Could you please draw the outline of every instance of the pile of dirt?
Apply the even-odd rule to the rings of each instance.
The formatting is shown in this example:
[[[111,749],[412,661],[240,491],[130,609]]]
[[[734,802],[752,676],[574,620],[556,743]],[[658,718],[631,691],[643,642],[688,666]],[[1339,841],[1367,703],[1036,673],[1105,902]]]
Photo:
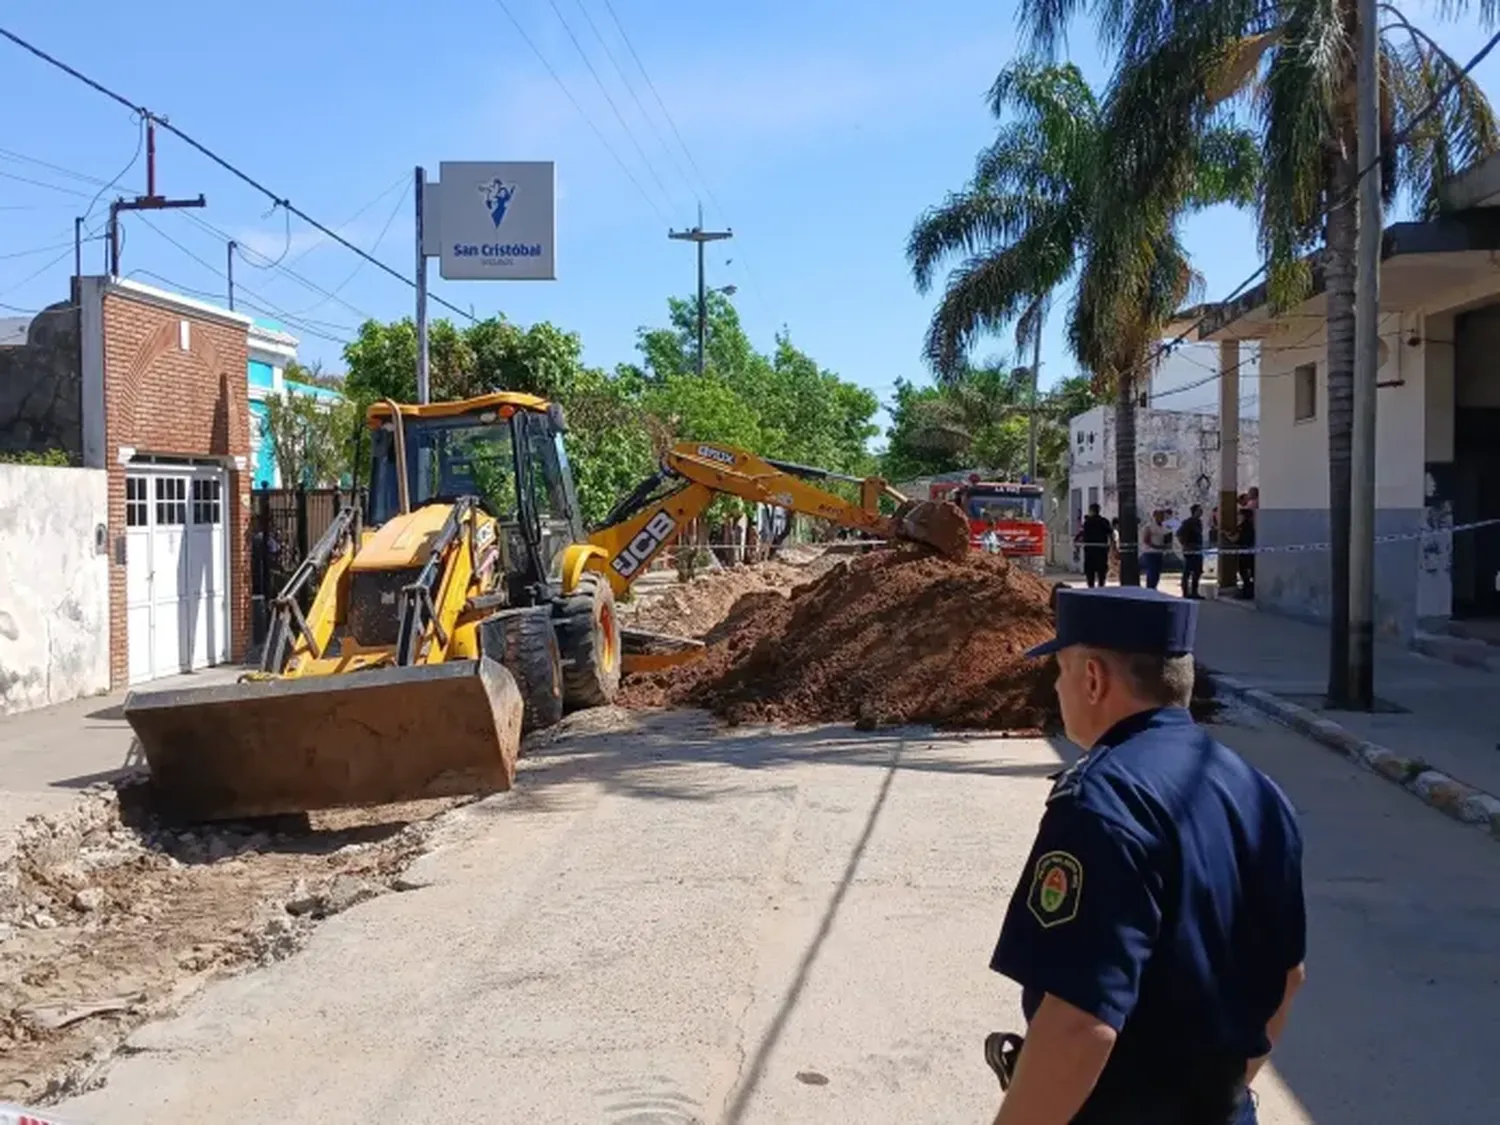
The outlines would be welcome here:
[[[897,548],[842,562],[786,596],[773,591],[741,596],[725,619],[708,634],[705,656],[681,668],[630,680],[621,700],[632,707],[702,706],[733,722],[817,723],[853,721],[860,725],[930,724],[938,727],[1026,731],[1055,728],[1057,720],[1051,661],[1027,660],[1024,650],[1052,636],[1051,586],[994,555],[973,554],[957,562],[915,548]]]
[[[298,949],[317,920],[403,886],[399,875],[427,845],[432,817],[458,802],[449,800],[190,830],[167,829],[152,820],[145,808],[145,787],[135,782],[118,789],[102,785],[66,811],[31,818],[16,830],[12,851],[0,866],[0,1100],[42,1105],[86,1087],[135,1026],[175,1009],[190,994],[223,974],[283,958]]]
[[[700,637],[719,624],[743,595],[771,591],[784,592],[812,576],[802,567],[779,562],[770,562],[749,566],[711,570],[695,577],[686,583],[676,584],[653,596],[642,598],[638,604],[622,608],[621,619],[626,626],[684,637]]]

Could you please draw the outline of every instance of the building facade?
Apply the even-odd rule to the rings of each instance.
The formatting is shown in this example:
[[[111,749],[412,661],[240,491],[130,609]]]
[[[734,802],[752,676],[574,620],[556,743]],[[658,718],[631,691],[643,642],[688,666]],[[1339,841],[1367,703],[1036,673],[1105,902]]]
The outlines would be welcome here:
[[[332,404],[342,400],[342,394],[332,389],[286,377],[287,366],[297,359],[299,340],[273,321],[257,319],[250,325],[248,377],[250,408],[252,418],[254,451],[252,464],[254,488],[290,487],[297,483],[283,481],[275,453],[274,442],[268,428],[269,399],[286,394],[308,395],[323,403]]]
[[[1216,414],[1154,409],[1136,410],[1137,462],[1136,466],[1137,512],[1142,517],[1159,507],[1182,519],[1193,504],[1201,504],[1206,515],[1219,505],[1220,424]],[[1078,531],[1090,505],[1098,503],[1104,516],[1113,520],[1119,513],[1115,448],[1115,407],[1103,404],[1071,419],[1068,492],[1069,540]],[[1258,422],[1254,418],[1240,420],[1237,483],[1241,491],[1257,484],[1260,455]]]
[[[250,427],[247,378],[249,317],[126,280],[86,276],[80,283],[83,464],[108,472],[108,543],[110,558],[110,679],[117,687],[240,658],[249,632]]]
[[[1500,276],[1495,271],[1500,242],[1500,161],[1493,158],[1448,185],[1446,212],[1432,221],[1394,224],[1383,239],[1375,472],[1375,623],[1379,635],[1409,640],[1429,630],[1500,629]],[[1314,294],[1296,309],[1272,310],[1263,286],[1228,305],[1209,308],[1199,331],[1202,340],[1253,341],[1260,349],[1262,467],[1258,522],[1257,603],[1266,608],[1309,619],[1328,620],[1331,608],[1326,304],[1321,269],[1314,268]]]

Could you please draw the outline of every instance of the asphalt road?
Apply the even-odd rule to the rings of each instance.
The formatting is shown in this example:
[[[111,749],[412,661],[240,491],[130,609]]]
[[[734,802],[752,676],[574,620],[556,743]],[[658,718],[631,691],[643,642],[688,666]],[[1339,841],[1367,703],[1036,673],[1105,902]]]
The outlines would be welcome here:
[[[842,732],[717,734],[699,717],[674,714],[625,731],[581,729],[529,758],[516,792],[462,810],[411,874],[424,888],[378,899],[328,921],[296,958],[208,990],[179,1019],[140,1030],[102,1088],[57,1108],[72,1121],[109,1125],[170,1121],[339,1125],[389,1120],[576,1125],[989,1122],[999,1094],[979,1052],[985,1032],[1018,1024],[1018,989],[987,971],[987,956],[1060,754],[1045,742]],[[1492,1124],[1500,1094],[1494,1061],[1500,1002],[1500,849],[1288,731],[1233,727],[1226,737],[1281,780],[1306,817],[1311,925],[1310,982],[1275,1068],[1259,1082],[1266,1125]]]

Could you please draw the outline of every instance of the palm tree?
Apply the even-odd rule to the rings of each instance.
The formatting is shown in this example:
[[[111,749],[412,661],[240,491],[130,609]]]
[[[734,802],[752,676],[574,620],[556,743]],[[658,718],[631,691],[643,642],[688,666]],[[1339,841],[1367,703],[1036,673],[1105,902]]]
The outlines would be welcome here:
[[[1267,258],[1270,296],[1276,308],[1291,307],[1310,295],[1318,242],[1327,296],[1327,359],[1332,618],[1330,634],[1329,697],[1348,705],[1348,626],[1355,273],[1358,232],[1356,82],[1358,0],[1022,0],[1021,19],[1043,51],[1057,44],[1073,16],[1090,11],[1120,62],[1113,97],[1110,163],[1120,183],[1151,191],[1164,168],[1183,164],[1182,150],[1195,148],[1206,124],[1222,121],[1224,107],[1248,112],[1258,137],[1265,184],[1257,208],[1260,245]],[[1481,89],[1392,3],[1381,2],[1383,185],[1389,203],[1403,193],[1414,211],[1425,216],[1437,211],[1438,187],[1453,173],[1496,150],[1500,142],[1493,113]],[[1488,22],[1500,17],[1500,0],[1443,0],[1447,14],[1476,8]],[[1455,79],[1458,85],[1439,112],[1418,121],[1431,98]],[[1405,134],[1406,144],[1398,158],[1390,141]]]
[[[1136,531],[1135,402],[1144,359],[1176,307],[1167,298],[1189,293],[1192,274],[1175,236],[1175,221],[1183,208],[1247,196],[1256,179],[1247,138],[1227,129],[1200,130],[1188,158],[1161,194],[1145,197],[1140,206],[1117,204],[1115,177],[1102,161],[1112,150],[1110,116],[1075,66],[1023,59],[1002,70],[989,93],[989,108],[1000,124],[996,140],[979,155],[971,182],[919,218],[908,242],[908,256],[919,291],[929,291],[940,267],[956,258],[926,338],[926,357],[941,378],[954,379],[965,369],[967,354],[979,336],[1015,326],[1021,348],[1039,332],[1048,299],[1055,290],[1076,278],[1077,295],[1069,314],[1070,348],[1101,389],[1116,398],[1116,478],[1122,541],[1134,544]],[[1138,560],[1132,550],[1122,555],[1122,583],[1138,584]]]

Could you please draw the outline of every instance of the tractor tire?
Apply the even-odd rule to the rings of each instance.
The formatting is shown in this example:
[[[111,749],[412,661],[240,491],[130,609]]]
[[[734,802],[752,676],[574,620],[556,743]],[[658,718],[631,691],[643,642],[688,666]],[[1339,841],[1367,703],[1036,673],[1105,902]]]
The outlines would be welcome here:
[[[554,620],[563,661],[563,702],[568,711],[610,705],[617,695],[621,677],[621,632],[612,590],[604,576],[590,571],[582,575],[574,593],[558,598],[554,603]]]
[[[523,734],[555,726],[563,716],[564,697],[562,656],[556,629],[546,607],[505,611],[485,620],[482,625],[482,646],[486,655],[503,665],[515,680],[523,702]]]

